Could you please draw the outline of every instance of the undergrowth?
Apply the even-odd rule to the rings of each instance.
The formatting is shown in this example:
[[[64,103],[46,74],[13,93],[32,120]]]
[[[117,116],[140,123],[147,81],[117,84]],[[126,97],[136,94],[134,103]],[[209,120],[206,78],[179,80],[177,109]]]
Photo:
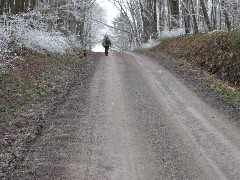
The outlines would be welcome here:
[[[158,52],[159,51],[163,53],[170,54],[178,57],[178,59],[184,58],[188,62],[206,72],[214,76],[219,79],[219,83],[213,83],[212,88],[220,90],[221,88],[221,98],[227,101],[232,101],[232,103],[239,106],[240,77],[240,29],[237,29],[231,32],[217,32],[206,34],[202,34],[190,35],[172,38],[164,40],[157,46],[151,49],[150,51]],[[223,84],[227,84],[236,90],[229,89],[224,87],[221,82],[223,82]]]
[[[220,98],[225,101],[231,103],[234,107],[239,108],[240,108],[240,92],[233,89],[226,84],[219,82],[211,78],[208,78],[207,80],[210,87],[213,91],[217,91],[220,95]]]
[[[75,62],[74,56],[68,55],[64,56],[50,55],[30,54],[16,61],[8,67],[0,71],[0,129],[14,122],[14,118],[22,111],[28,108],[28,104],[35,101],[41,94],[45,93],[51,89],[55,81],[56,81],[60,78],[64,78],[71,69],[71,65]]]
[[[164,42],[168,42],[167,41],[172,39],[173,37],[168,36],[164,36],[162,37],[161,37],[157,40],[162,43]]]
[[[137,52],[142,52],[146,51],[147,48],[137,47],[139,48],[136,48],[132,51]]]

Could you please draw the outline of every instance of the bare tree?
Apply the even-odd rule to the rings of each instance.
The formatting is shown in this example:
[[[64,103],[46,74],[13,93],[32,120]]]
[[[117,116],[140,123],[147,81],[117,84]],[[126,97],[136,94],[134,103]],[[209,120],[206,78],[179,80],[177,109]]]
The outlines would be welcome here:
[[[223,9],[223,13],[225,18],[225,23],[227,27],[228,31],[231,31],[231,21],[230,21],[228,12],[227,12],[225,0],[221,0],[221,5]]]
[[[205,21],[208,28],[208,31],[211,31],[212,29],[211,23],[208,15],[206,7],[205,2],[204,0],[200,0],[200,3],[202,10],[204,18]]]

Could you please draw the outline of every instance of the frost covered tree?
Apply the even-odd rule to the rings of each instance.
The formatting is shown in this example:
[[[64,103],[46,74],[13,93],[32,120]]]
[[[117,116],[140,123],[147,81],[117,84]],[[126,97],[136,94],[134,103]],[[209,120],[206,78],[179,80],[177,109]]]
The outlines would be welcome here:
[[[127,23],[125,19],[121,13],[120,15],[116,17],[113,21],[114,29],[112,29],[113,33],[111,33],[116,35],[113,38],[112,36],[114,47],[117,50],[127,50],[132,47],[131,34],[126,32],[120,31],[123,30],[130,31],[130,29],[127,25]]]
[[[125,17],[126,27],[134,36],[128,39],[135,45],[146,42],[151,39],[154,39],[162,35],[166,34],[181,34],[185,32],[187,34],[192,33],[207,32],[215,30],[224,30],[230,31],[240,26],[240,0],[109,0],[116,6],[121,13],[123,19]]]
[[[71,52],[75,49],[87,49],[91,50],[91,44],[94,43],[94,39],[97,27],[101,28],[101,25],[97,24],[92,21],[94,15],[96,19],[104,19],[104,14],[102,9],[96,2],[96,0],[0,0],[0,52],[2,53],[8,51],[17,51],[25,48],[43,52]]]
[[[36,0],[0,0],[0,15],[3,15],[4,13],[9,14],[16,14],[24,12],[27,12],[34,9],[36,4]]]

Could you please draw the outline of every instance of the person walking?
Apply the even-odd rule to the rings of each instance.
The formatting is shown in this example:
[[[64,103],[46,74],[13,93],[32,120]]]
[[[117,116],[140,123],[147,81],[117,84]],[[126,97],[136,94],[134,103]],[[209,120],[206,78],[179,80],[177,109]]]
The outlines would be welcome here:
[[[108,56],[108,52],[111,45],[111,42],[108,35],[104,35],[104,37],[102,41],[102,45],[104,46],[105,50],[105,55]]]

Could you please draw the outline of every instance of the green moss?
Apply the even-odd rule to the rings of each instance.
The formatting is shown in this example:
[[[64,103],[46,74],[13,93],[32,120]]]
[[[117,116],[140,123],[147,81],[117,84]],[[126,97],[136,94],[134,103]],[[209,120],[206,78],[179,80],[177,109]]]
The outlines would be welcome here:
[[[69,64],[73,64],[75,62],[76,58],[76,57],[71,55],[67,55],[63,57],[65,59],[65,63],[66,65]]]
[[[10,124],[9,121],[0,119],[0,129],[5,128],[6,127]]]
[[[216,81],[212,79],[209,79],[211,89],[220,93],[220,98],[223,100],[228,102],[237,108],[240,108],[240,92],[238,91],[236,91],[230,88],[226,85],[222,83]]]
[[[157,40],[162,43],[169,41],[167,40],[170,40],[174,38],[172,37],[166,36],[162,36]]]
[[[0,102],[0,112],[8,112],[11,108],[11,107],[8,103]]]

